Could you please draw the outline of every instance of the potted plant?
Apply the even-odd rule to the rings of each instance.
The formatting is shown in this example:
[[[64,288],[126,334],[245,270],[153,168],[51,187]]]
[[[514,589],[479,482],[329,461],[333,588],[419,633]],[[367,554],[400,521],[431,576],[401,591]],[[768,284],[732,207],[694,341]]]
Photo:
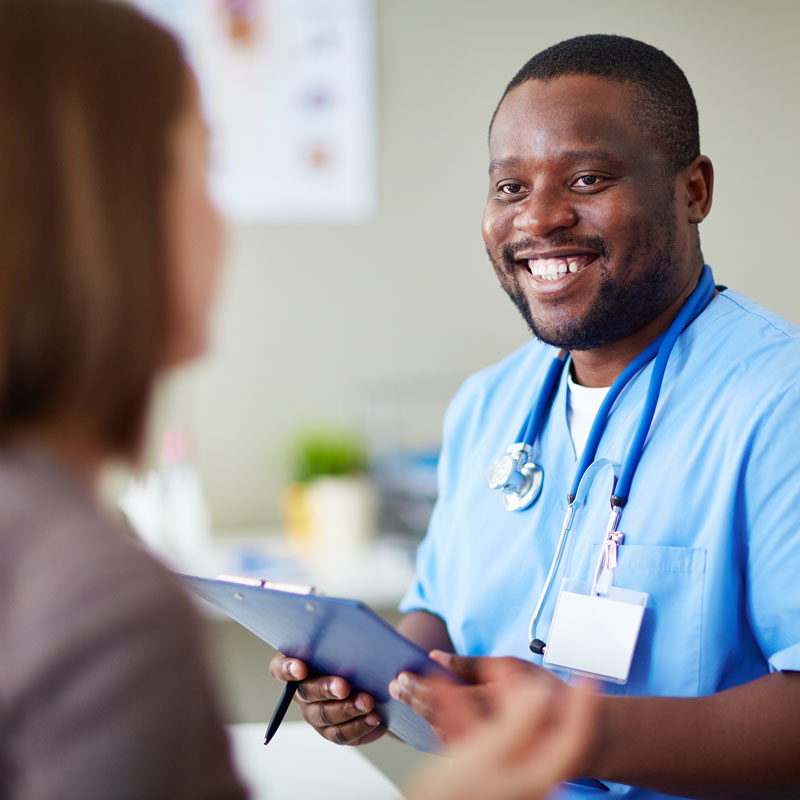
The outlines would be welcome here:
[[[340,429],[315,429],[303,431],[296,436],[291,448],[291,466],[293,481],[284,494],[284,515],[289,532],[297,539],[309,544],[317,555],[330,567],[351,557],[365,546],[374,535],[376,522],[375,493],[368,474],[368,461],[366,444],[361,436],[354,432]]]

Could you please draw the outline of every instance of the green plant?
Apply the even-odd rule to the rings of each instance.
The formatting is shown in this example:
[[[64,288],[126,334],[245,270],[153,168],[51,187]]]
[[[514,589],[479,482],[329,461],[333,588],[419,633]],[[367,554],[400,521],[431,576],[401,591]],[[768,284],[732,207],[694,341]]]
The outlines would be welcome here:
[[[338,430],[308,430],[298,434],[292,448],[292,465],[293,477],[297,482],[306,483],[323,476],[337,476],[366,473],[368,462],[366,444],[361,436],[353,432]]]

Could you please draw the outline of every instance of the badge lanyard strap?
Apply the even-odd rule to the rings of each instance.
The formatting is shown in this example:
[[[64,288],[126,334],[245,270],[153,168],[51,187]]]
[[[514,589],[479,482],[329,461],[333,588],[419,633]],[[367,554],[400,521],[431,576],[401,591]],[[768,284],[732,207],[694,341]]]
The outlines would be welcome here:
[[[681,309],[670,327],[663,336],[653,368],[643,411],[623,464],[622,472],[611,498],[611,513],[603,543],[594,572],[591,594],[608,593],[611,585],[612,571],[616,568],[618,549],[624,537],[618,530],[622,512],[627,502],[634,474],[640,460],[656,409],[665,372],[672,350],[682,332],[708,304],[714,295],[715,287],[710,268],[706,265],[695,290]]]
[[[684,330],[705,308],[713,296],[715,287],[710,267],[705,265],[697,286],[668,329],[658,337],[633,360],[612,384],[595,417],[567,498],[568,505],[553,560],[529,625],[529,636],[532,651],[542,653],[545,644],[535,637],[535,628],[559,565],[574,511],[574,504],[581,479],[593,461],[613,405],[622,391],[637,373],[656,356],[643,412],[623,465],[623,470],[612,497],[612,512],[604,544],[593,581],[593,594],[596,589],[597,581],[604,563],[610,566],[611,548],[608,543],[616,545],[621,538],[617,530],[623,507],[627,502],[631,482],[642,453],[655,411],[667,363],[675,343]],[[555,369],[555,358],[547,376]],[[534,426],[527,425],[528,431]]]
[[[618,377],[607,393],[594,420],[568,495],[568,504],[574,502],[578,486],[589,465],[593,462],[611,410],[618,396],[636,374],[657,355],[650,381],[644,409],[624,462],[622,473],[612,498],[612,505],[621,508],[626,504],[632,479],[641,456],[646,438],[651,426],[659,396],[665,370],[672,350],[680,335],[708,304],[713,296],[715,289],[710,267],[705,265],[697,286],[667,330],[658,337],[634,359]]]

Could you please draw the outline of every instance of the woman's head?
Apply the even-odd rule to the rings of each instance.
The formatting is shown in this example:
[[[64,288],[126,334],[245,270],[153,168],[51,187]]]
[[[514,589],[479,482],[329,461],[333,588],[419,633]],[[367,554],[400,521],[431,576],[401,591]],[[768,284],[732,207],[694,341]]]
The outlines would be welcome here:
[[[122,4],[90,0],[0,0],[0,436],[11,436],[30,428],[53,428],[79,437],[108,453],[132,454],[138,444],[157,369],[200,350],[201,324],[190,317],[206,313],[186,306],[207,301],[203,283],[190,274],[194,267],[209,271],[218,254],[215,237],[201,253],[206,263],[189,264],[195,252],[186,241],[194,233],[216,237],[217,222],[206,196],[201,165],[190,151],[204,135],[195,92],[179,48],[169,35]],[[191,206],[207,213],[205,222],[192,218]]]

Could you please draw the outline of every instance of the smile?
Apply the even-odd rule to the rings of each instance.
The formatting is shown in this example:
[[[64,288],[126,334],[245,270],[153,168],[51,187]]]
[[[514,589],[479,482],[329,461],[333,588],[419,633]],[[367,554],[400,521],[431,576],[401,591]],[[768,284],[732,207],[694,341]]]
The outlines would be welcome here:
[[[548,281],[557,281],[569,274],[576,274],[581,272],[598,258],[595,254],[585,253],[581,254],[571,254],[554,257],[538,257],[524,260],[520,263],[526,263],[528,270],[533,277]]]

